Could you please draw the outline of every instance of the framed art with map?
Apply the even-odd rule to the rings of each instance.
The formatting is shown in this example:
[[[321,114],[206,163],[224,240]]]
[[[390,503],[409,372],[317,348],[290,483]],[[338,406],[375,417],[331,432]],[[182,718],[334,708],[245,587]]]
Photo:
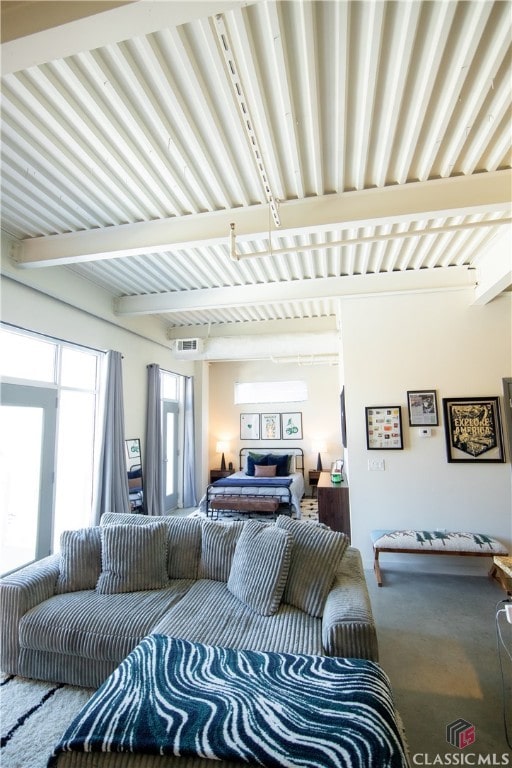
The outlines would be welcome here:
[[[484,463],[493,463],[504,462],[504,455],[499,403],[499,396],[490,397],[443,398],[447,455],[448,462]]]

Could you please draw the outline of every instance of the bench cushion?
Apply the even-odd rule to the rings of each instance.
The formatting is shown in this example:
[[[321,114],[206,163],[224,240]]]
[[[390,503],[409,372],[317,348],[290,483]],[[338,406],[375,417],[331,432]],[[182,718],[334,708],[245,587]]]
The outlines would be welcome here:
[[[274,498],[245,498],[241,496],[230,496],[226,495],[212,500],[210,505],[211,509],[227,511],[268,512],[275,512],[279,506],[279,501]]]
[[[502,543],[490,536],[481,533],[408,530],[375,530],[371,533],[374,549],[382,550],[387,549],[399,551],[404,550],[416,550],[422,552],[450,551],[455,553],[459,552],[481,554],[486,552],[490,555],[499,554],[507,554],[507,549]]]

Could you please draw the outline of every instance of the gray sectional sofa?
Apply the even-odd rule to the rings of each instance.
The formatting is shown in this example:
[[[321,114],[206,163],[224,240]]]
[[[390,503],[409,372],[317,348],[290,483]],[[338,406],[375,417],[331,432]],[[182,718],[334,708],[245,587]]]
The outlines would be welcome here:
[[[282,516],[273,524],[250,521],[225,523],[197,518],[153,518],[129,514],[106,514],[99,527],[63,533],[60,552],[0,580],[1,669],[4,673],[97,688],[145,636],[154,633],[230,648],[362,658],[378,661],[377,637],[360,555],[343,535],[319,525]]]

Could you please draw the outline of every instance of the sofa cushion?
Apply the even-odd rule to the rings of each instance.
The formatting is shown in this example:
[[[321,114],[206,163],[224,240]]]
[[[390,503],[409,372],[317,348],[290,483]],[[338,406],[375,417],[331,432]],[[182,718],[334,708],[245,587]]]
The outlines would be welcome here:
[[[202,524],[202,545],[199,569],[199,578],[227,582],[229,577],[233,557],[236,545],[246,521],[221,522],[204,520]]]
[[[236,597],[258,613],[267,616],[275,613],[280,604],[289,570],[292,539],[291,534],[284,530],[258,521],[247,521],[237,542],[232,562],[227,588]]]
[[[311,616],[292,606],[281,603],[276,613],[270,616],[263,616],[250,608],[231,593],[226,583],[204,579],[195,582],[187,593],[154,627],[153,632],[184,638],[191,641],[226,647],[322,655],[322,620]]]
[[[57,594],[82,590],[94,589],[102,569],[101,556],[101,527],[92,527],[62,532],[60,539],[60,556],[59,575],[56,586]]]
[[[283,596],[283,602],[293,605],[314,616],[321,617],[327,596],[335,578],[335,572],[348,545],[348,538],[343,534],[309,522],[303,522],[281,515],[276,522],[277,526],[291,532],[293,540],[289,573]]]
[[[168,589],[115,594],[100,594],[94,590],[57,595],[40,603],[27,612],[20,620],[19,634],[21,647],[43,653],[62,654],[72,666],[74,657],[96,661],[107,660],[119,663],[186,594],[195,582],[188,580],[173,580]],[[44,678],[44,669],[39,672]]]
[[[105,526],[101,528],[102,548],[102,570],[95,589],[101,594],[111,594],[144,590],[162,589],[169,586],[169,579],[167,571],[167,550],[168,528],[164,521],[147,526],[133,525],[121,525]]]
[[[167,569],[170,578],[197,579],[201,547],[201,522],[200,518],[164,516],[151,516],[129,513],[104,513],[101,519],[101,525],[124,524],[128,523],[141,526],[164,522],[168,527],[169,532],[168,539],[168,558]]]

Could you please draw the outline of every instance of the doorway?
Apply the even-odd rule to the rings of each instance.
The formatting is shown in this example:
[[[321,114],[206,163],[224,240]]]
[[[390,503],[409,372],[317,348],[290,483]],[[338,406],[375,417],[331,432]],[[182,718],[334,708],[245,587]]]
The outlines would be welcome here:
[[[0,449],[0,496],[2,500],[1,525],[0,571],[4,574],[48,555],[52,551],[54,478],[55,474],[55,446],[57,415],[57,389],[2,383],[1,390],[0,421],[3,438]]]

